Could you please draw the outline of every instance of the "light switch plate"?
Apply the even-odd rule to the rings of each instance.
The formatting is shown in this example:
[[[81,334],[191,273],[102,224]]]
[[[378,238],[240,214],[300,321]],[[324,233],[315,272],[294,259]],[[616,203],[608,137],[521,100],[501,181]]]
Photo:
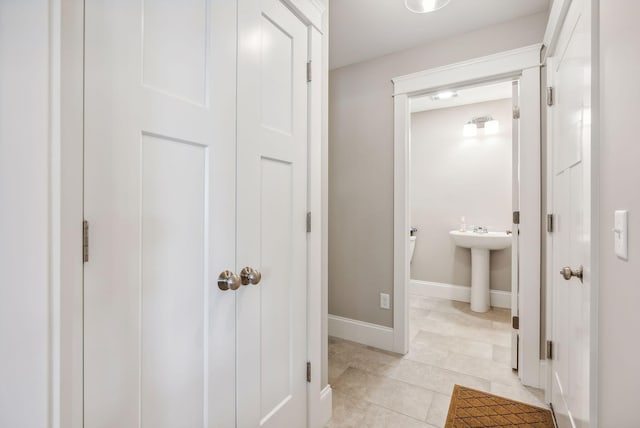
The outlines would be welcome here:
[[[390,309],[390,295],[386,293],[380,293],[380,308],[385,309]]]
[[[628,260],[628,244],[627,240],[628,236],[628,211],[624,210],[617,210],[614,214],[614,247],[616,256],[624,260]]]

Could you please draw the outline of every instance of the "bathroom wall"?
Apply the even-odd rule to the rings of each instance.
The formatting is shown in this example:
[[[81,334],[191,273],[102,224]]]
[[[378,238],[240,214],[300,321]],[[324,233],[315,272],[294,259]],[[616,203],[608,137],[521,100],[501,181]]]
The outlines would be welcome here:
[[[412,114],[411,139],[411,224],[418,228],[415,252],[411,266],[411,279],[465,286],[471,286],[471,250],[458,247],[450,240],[449,231],[460,229],[460,216],[465,216],[468,226],[475,224],[488,226],[490,231],[502,231],[511,230],[512,150],[512,138],[511,99],[507,99],[421,112]],[[491,252],[491,289],[511,291],[511,248]],[[500,128],[498,134],[488,135],[481,129],[475,137],[463,137],[462,126],[472,117],[490,115],[499,121]]]
[[[379,308],[379,293],[384,292],[393,296],[393,125],[392,78],[397,76],[537,43],[541,43],[546,23],[547,13],[542,13],[432,43],[365,62],[331,70],[329,87],[329,313],[349,318],[391,327],[393,323],[393,311]]]

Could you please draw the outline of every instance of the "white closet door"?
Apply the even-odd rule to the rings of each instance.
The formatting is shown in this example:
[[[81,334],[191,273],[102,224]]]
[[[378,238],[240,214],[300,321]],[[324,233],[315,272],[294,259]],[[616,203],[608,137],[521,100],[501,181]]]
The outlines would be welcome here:
[[[216,282],[219,272],[235,266],[235,119],[236,11],[234,1],[176,0],[85,0],[85,218],[89,221],[90,255],[84,271],[84,403],[85,427],[158,428],[235,427],[235,292],[219,290]]]
[[[239,2],[238,123],[238,235],[237,270],[246,266],[260,271],[263,277],[258,284],[244,286],[238,291],[237,309],[238,313],[237,364],[238,427],[300,428],[306,426],[307,290],[306,271],[307,117],[307,94],[306,71],[308,34],[306,26],[278,0],[249,0]]]
[[[569,11],[561,30],[555,54],[549,61],[549,82],[554,88],[554,104],[549,111],[553,160],[552,176],[553,196],[554,230],[552,235],[553,257],[551,293],[551,338],[553,342],[551,396],[552,402],[559,427],[590,427],[590,388],[591,262],[590,258],[591,236],[591,183],[591,2],[587,0],[576,0],[571,3]],[[571,274],[578,275],[583,274],[582,279]]]

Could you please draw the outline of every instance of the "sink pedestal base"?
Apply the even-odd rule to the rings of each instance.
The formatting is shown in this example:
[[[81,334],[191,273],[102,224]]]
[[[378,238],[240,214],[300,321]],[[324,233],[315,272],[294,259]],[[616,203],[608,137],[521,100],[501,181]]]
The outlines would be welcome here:
[[[486,249],[471,248],[471,267],[472,271],[471,292],[470,302],[471,310],[475,312],[487,312],[490,308],[490,250]]]

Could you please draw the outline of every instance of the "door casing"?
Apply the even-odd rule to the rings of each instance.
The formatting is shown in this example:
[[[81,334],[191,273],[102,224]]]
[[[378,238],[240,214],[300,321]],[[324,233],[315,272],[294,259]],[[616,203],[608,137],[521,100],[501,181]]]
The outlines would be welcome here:
[[[540,174],[540,100],[539,96],[540,58],[541,44],[526,47],[394,78],[394,183],[394,305],[393,351],[405,354],[409,348],[408,284],[410,279],[408,257],[409,204],[410,100],[412,96],[461,86],[519,76],[520,82],[520,136],[521,158],[528,159],[527,163],[521,164],[520,205],[521,218],[520,261],[520,302],[528,302],[519,306],[519,333],[520,337],[519,376],[525,385],[541,387],[546,377],[541,375],[540,348]]]
[[[82,0],[49,0],[51,45],[50,75],[52,133],[51,162],[51,225],[50,253],[52,284],[50,299],[50,330],[51,368],[49,395],[51,427],[82,428],[83,412],[83,279],[82,248],[83,194],[83,119],[84,5]],[[327,56],[327,29],[326,8],[321,2],[310,0],[280,0],[306,24],[310,35],[310,58],[315,77],[308,87],[309,130],[308,134],[309,156],[309,172],[308,207],[313,212],[314,226],[308,240],[309,263],[308,298],[308,356],[312,363],[311,381],[308,385],[308,427],[323,427],[331,415],[331,387],[321,380],[327,376],[322,370],[326,363],[326,325],[327,310],[326,261],[327,238],[326,229],[327,206],[326,187],[328,172],[326,160],[327,144],[326,79],[328,67]]]

